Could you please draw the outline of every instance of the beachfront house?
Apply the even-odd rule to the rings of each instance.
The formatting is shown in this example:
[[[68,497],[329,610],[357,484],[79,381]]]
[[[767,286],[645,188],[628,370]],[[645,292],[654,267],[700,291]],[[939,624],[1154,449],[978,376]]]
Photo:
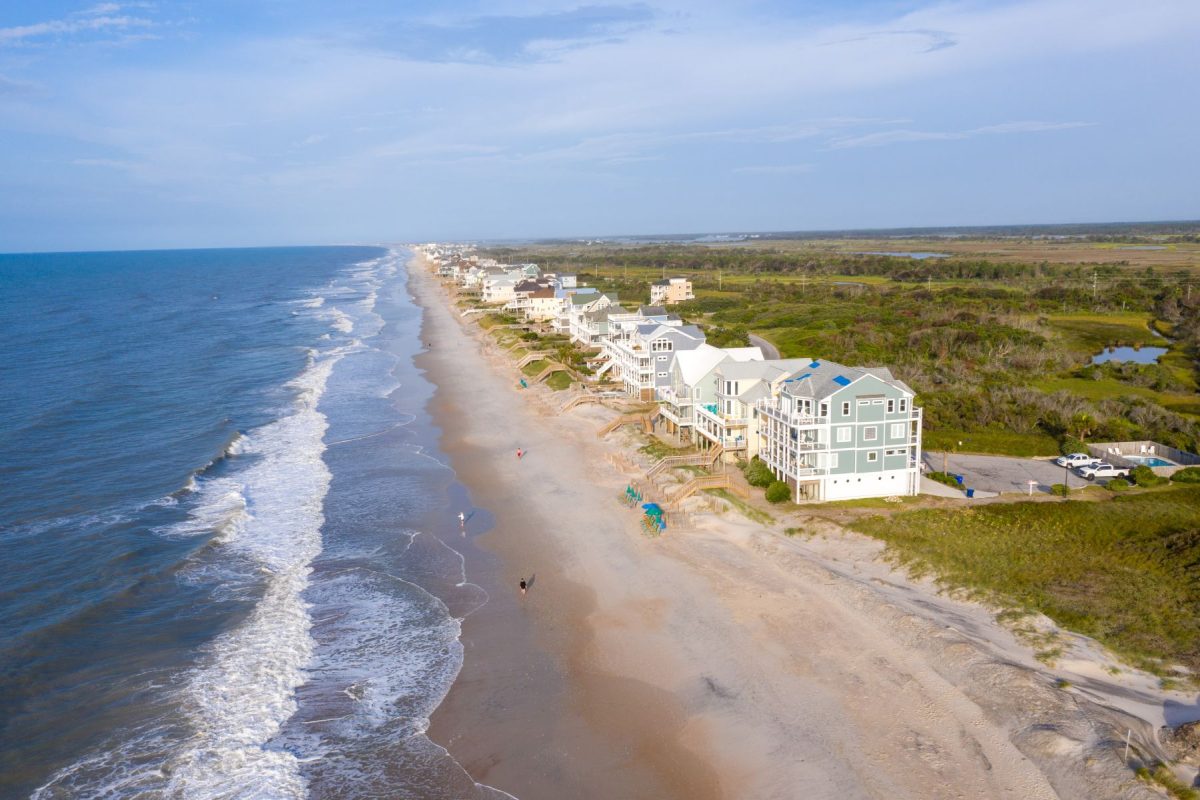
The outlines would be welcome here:
[[[675,353],[696,348],[705,343],[704,333],[695,325],[685,325],[679,320],[646,320],[642,317],[628,328],[625,320],[616,323],[623,335],[611,335],[603,345],[608,360],[597,374],[612,370],[614,378],[621,380],[626,394],[642,400],[655,400],[658,387],[670,385],[669,365]]]
[[[693,403],[694,431],[697,442],[703,446],[721,445],[730,457],[751,458],[758,452],[758,418],[754,412],[756,401],[769,396],[791,375],[802,366],[809,363],[810,359],[738,360],[729,359],[720,363],[698,387],[700,399]]]
[[[673,277],[652,283],[650,289],[650,306],[661,306],[672,305],[694,299],[692,284],[687,277]]]
[[[617,294],[602,294],[597,296],[589,295],[572,297],[568,323],[569,333],[572,342],[584,348],[598,347],[608,331],[608,314],[612,309],[624,314],[624,309],[617,305]]]
[[[918,494],[920,486],[922,411],[914,405],[914,392],[885,368],[857,368],[814,360],[755,402],[758,425],[758,455],[779,479],[788,483],[797,502]]]
[[[715,400],[715,383],[713,373],[719,365],[727,361],[763,361],[763,355],[759,347],[739,348],[719,348],[705,343],[695,348],[675,352],[669,363],[667,383],[657,387],[661,415],[666,432],[675,434],[679,441],[690,441],[693,437],[694,417],[693,408],[696,403]],[[705,390],[711,392],[706,401]]]

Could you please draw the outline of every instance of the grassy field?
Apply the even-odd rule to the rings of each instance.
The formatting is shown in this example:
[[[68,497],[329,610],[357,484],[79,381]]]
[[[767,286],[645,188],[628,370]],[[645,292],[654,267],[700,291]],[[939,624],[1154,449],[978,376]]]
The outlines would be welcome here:
[[[1093,637],[1137,665],[1163,673],[1178,664],[1193,670],[1200,669],[1200,582],[1195,578],[1200,559],[1200,486],[1118,497],[1104,502],[1021,503],[988,505],[958,510],[923,510],[861,520],[851,525],[858,530],[886,542],[893,558],[919,572],[932,572],[946,585],[972,590],[986,599],[1022,610],[1044,613],[1062,626]]]
[[[1008,430],[990,429],[960,430],[940,428],[923,432],[922,441],[924,450],[944,451],[948,450],[966,453],[995,454],[1022,457],[1055,456],[1059,454],[1059,443],[1054,437],[1043,433],[1016,433]]]
[[[1068,343],[1099,353],[1104,348],[1113,345],[1140,346],[1162,346],[1167,343],[1150,331],[1150,320],[1145,313],[1108,313],[1098,314],[1047,315],[1046,319],[1050,327],[1061,332]]]

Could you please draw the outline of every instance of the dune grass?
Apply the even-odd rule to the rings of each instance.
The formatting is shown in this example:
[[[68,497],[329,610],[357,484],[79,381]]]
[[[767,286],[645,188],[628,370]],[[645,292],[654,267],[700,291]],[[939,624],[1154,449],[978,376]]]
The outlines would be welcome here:
[[[931,572],[947,585],[973,590],[986,599],[1023,610],[1041,612],[1067,628],[1095,638],[1137,665],[1161,673],[1178,663],[1192,670],[1200,669],[1200,583],[1195,578],[1200,559],[1200,486],[1116,497],[1106,502],[1068,501],[1060,503],[1029,502],[990,505],[950,510],[918,510],[885,517],[875,516],[851,523],[856,530],[887,542],[891,557],[920,573]]]
[[[545,384],[550,388],[556,391],[561,391],[569,388],[572,382],[570,374],[561,370],[553,373],[546,379]]]
[[[548,362],[543,359],[536,359],[522,367],[522,372],[529,377],[534,377],[544,370]]]

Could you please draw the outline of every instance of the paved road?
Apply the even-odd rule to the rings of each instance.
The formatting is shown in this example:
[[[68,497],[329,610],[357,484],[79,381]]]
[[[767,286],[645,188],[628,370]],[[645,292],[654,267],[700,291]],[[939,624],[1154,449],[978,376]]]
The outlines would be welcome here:
[[[779,350],[772,344],[763,338],[751,333],[748,335],[751,345],[760,347],[762,351],[765,360],[771,360],[780,358]]]
[[[1091,484],[1090,482],[1048,461],[1025,458],[956,454],[951,453],[948,458],[948,471],[954,474],[963,474],[965,486],[992,492],[1028,492],[1028,481],[1036,480],[1035,492],[1049,493],[1049,487],[1054,484],[1067,482],[1071,488],[1080,488]],[[943,470],[943,452],[924,452],[923,458],[930,471],[939,471]]]

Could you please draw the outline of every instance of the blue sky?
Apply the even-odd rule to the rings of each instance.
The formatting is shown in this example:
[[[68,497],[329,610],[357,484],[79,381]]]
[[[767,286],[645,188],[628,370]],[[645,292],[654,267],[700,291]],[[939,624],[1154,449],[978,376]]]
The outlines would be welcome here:
[[[486,3],[265,0],[258,2],[0,2],[0,251],[205,246],[1200,218],[1200,4],[1194,0],[1042,0],[1035,2],[662,2],[581,5],[537,0]]]

